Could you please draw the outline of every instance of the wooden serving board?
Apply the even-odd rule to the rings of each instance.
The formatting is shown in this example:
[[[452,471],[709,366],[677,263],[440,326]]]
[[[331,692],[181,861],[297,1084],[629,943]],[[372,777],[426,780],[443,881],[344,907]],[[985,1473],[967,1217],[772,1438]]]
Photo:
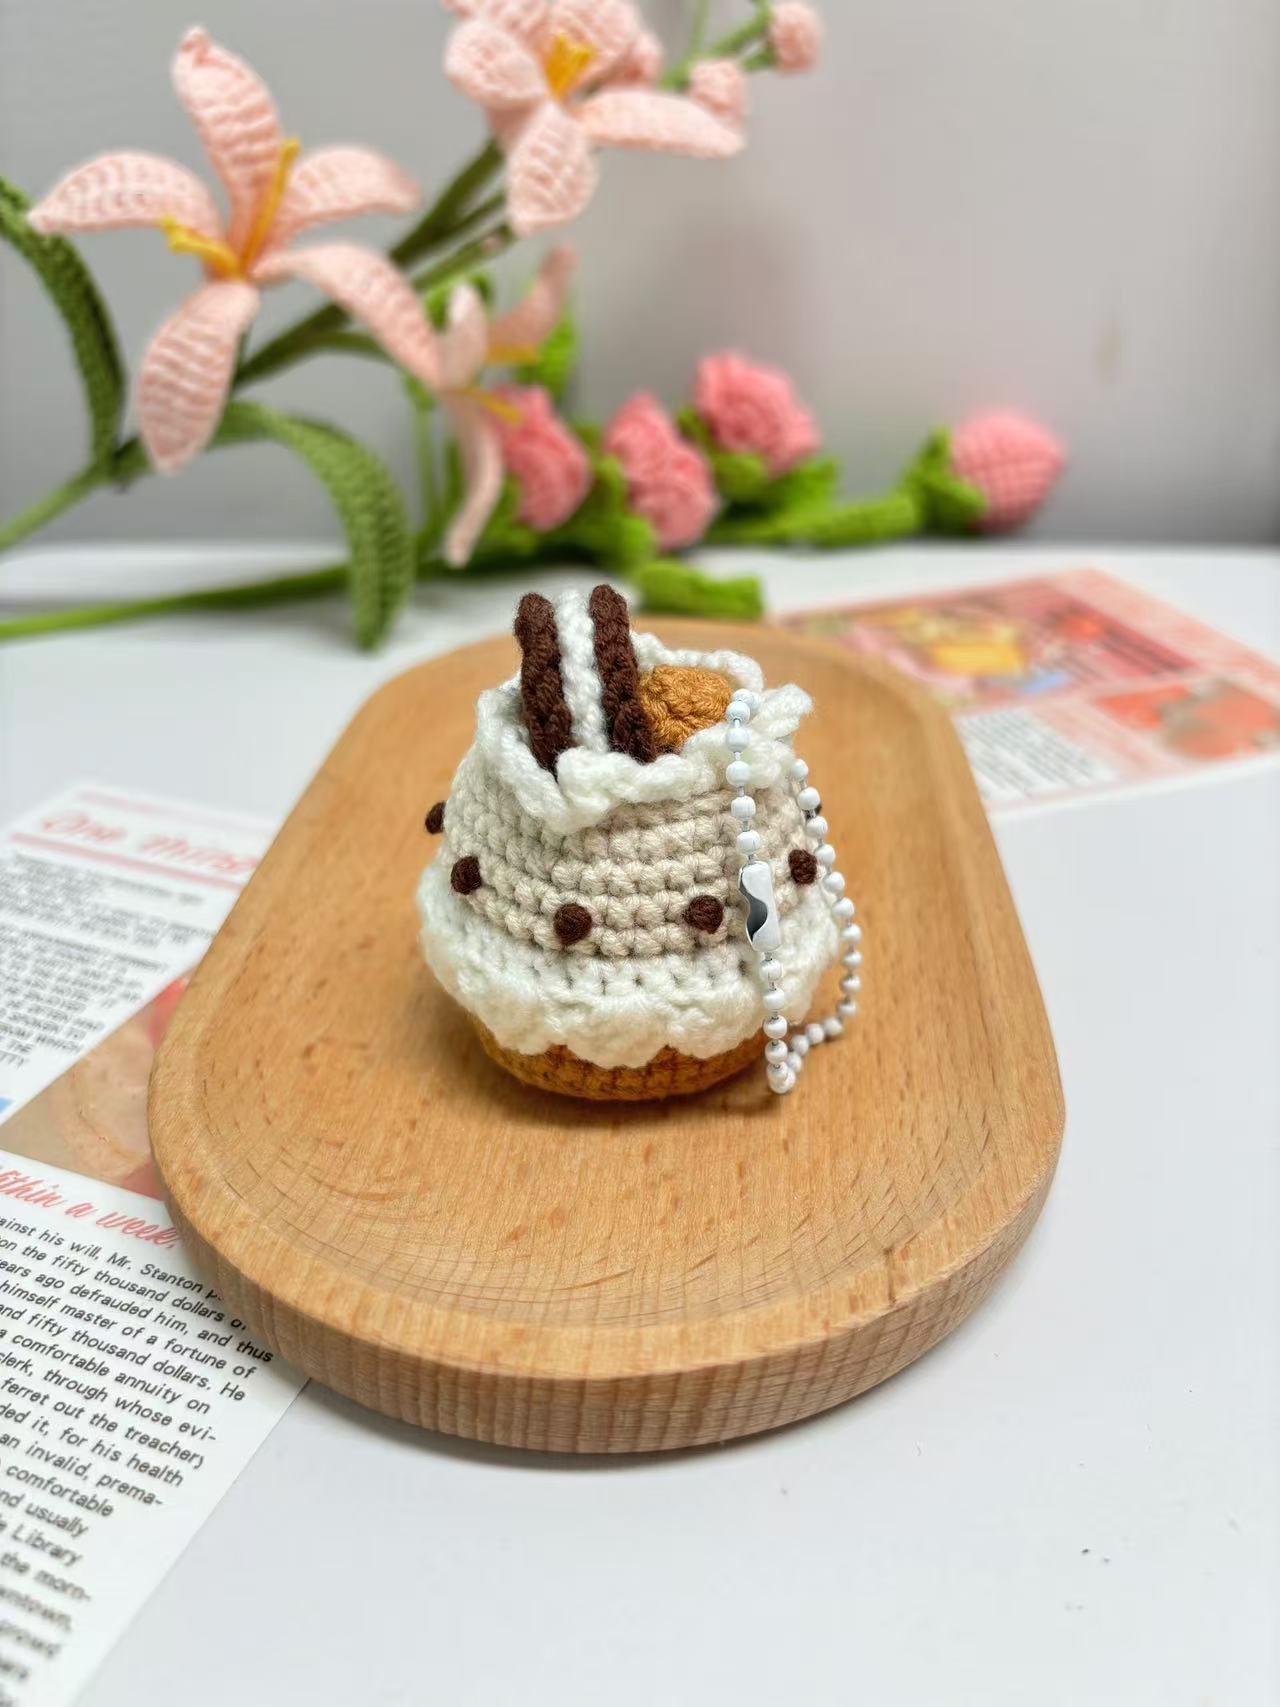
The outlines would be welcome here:
[[[919,689],[886,669],[777,631],[657,623],[673,644],[736,647],[758,657],[770,682],[801,681],[818,707],[801,736],[866,933],[862,1012],[843,1041],[814,1050],[793,1096],[774,1098],[760,1068],[696,1097],[654,1104],[590,1105],[521,1086],[488,1060],[468,1020],[440,990],[419,955],[414,889],[435,845],[421,825],[472,738],[476,695],[515,670],[514,644],[495,639],[418,667],[377,692],[350,726],[296,808],[196,974],[157,1062],[149,1100],[153,1146],[176,1222],[201,1269],[257,1336],[314,1378],[388,1415],[481,1441],[576,1452],[630,1452],[725,1440],[795,1420],[846,1400],[914,1360],[974,1309],[1030,1231],[1052,1178],[1064,1117],[1054,1049],[1031,964],[979,799],[949,720]]]

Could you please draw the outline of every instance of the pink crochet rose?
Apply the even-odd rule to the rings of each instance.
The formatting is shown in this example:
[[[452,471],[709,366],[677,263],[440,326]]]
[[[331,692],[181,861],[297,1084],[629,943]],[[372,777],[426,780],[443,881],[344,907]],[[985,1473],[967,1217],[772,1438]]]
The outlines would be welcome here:
[[[583,502],[592,483],[591,466],[581,443],[555,414],[549,393],[543,388],[499,387],[492,393],[503,407],[498,423],[503,461],[508,472],[520,483],[521,495],[518,519],[538,532],[547,532],[568,520]]]
[[[469,281],[455,287],[449,297],[447,323],[438,338],[439,374],[434,388],[456,437],[462,474],[460,502],[443,543],[445,560],[453,567],[463,567],[501,497],[504,468],[501,429],[513,412],[477,383],[486,367],[525,364],[539,351],[561,318],[576,261],[572,251],[561,247],[546,255],[531,289],[514,309],[492,318],[478,291]]]
[[[604,449],[619,461],[627,479],[630,505],[653,525],[659,546],[665,550],[693,545],[703,536],[717,507],[717,499],[706,458],[680,435],[669,415],[651,394],[638,393],[619,410],[605,432]]]
[[[720,447],[728,452],[760,455],[773,477],[786,472],[819,449],[820,440],[816,422],[795,396],[790,380],[780,369],[751,363],[736,353],[727,352],[703,358],[697,370],[694,405]]]
[[[816,64],[824,34],[821,19],[812,7],[801,0],[785,0],[773,8],[768,37],[779,71],[786,73],[806,72]]]
[[[1065,465],[1065,453],[1060,443],[1039,424],[1013,412],[992,412],[973,417],[954,430],[951,441],[951,461],[955,474],[981,492],[989,505],[980,525],[986,531],[1001,531],[1020,526],[1041,506]]]
[[[689,94],[693,99],[726,124],[739,128],[744,125],[747,109],[747,88],[745,76],[737,62],[729,59],[700,60],[690,73]]]

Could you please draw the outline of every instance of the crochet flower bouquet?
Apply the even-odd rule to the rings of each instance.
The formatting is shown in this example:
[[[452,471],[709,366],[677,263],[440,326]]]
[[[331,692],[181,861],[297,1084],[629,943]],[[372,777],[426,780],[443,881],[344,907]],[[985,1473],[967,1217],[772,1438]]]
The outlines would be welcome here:
[[[649,608],[756,615],[760,599],[755,581],[710,581],[671,555],[698,543],[851,546],[923,532],[961,533],[1019,524],[1042,501],[1062,462],[1056,443],[1033,423],[1009,414],[980,417],[953,433],[935,433],[889,494],[864,502],[841,497],[837,465],[819,455],[820,433],[783,374],[734,354],[709,355],[698,367],[688,403],[672,412],[643,392],[626,401],[602,429],[563,412],[577,351],[567,300],[575,259],[562,246],[545,253],[524,296],[504,305],[484,268],[515,243],[566,227],[596,193],[602,152],[615,148],[668,151],[715,162],[739,153],[747,139],[747,73],[807,71],[819,55],[820,20],[808,4],[753,2],[738,28],[706,44],[704,3],[693,5],[693,40],[673,67],[629,0],[447,0],[456,17],[444,59],[446,77],[481,109],[489,139],[424,212],[415,181],[391,161],[361,146],[299,150],[257,74],[198,28],[185,35],[174,61],[174,82],[224,194],[224,205],[185,167],[141,150],[105,154],[72,171],[35,205],[0,179],[0,231],[36,271],[69,329],[90,419],[90,458],[79,472],[0,529],[3,549],[102,487],[124,488],[153,472],[176,476],[202,451],[265,440],[294,452],[327,488],[346,532],[349,557],[340,567],[278,582],[0,623],[0,638],[181,607],[269,601],[349,586],[358,641],[372,646],[386,635],[417,577],[543,561],[595,563],[632,577]],[[339,425],[285,413],[249,399],[255,383],[318,354],[376,358],[398,373],[410,406],[422,486],[417,525],[387,467]],[[136,437],[123,432],[125,376],[108,312],[71,237],[127,227],[152,227],[203,276],[142,354],[135,390]],[[320,293],[329,302],[256,345],[250,332],[265,291],[282,285]],[[346,239],[309,241],[320,228],[374,211],[413,221],[385,254]]]

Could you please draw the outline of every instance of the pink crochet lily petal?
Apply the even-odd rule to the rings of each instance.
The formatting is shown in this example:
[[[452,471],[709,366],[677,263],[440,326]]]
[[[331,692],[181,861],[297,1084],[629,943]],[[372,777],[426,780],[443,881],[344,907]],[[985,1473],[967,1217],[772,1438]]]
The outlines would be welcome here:
[[[271,229],[271,246],[284,246],[301,232],[321,224],[373,212],[407,213],[417,206],[421,197],[417,184],[392,161],[374,151],[360,147],[337,146],[311,151],[298,160]]]
[[[586,80],[593,83],[603,80],[623,61],[641,31],[641,21],[636,9],[628,0],[554,0],[547,26],[547,37],[563,36],[570,43],[590,47],[593,56],[586,73]]]
[[[137,409],[141,435],[153,466],[161,473],[176,473],[207,444],[219,421],[228,391],[240,339],[258,310],[260,294],[250,285],[238,280],[221,280],[207,284],[190,296],[159,330],[144,355],[139,374]]]
[[[726,158],[740,151],[744,144],[742,132],[723,123],[695,101],[682,96],[646,89],[610,88],[589,97],[577,110],[577,117],[587,138],[596,145],[671,152],[706,158]]]
[[[529,48],[513,33],[478,17],[462,24],[450,35],[444,62],[445,73],[458,90],[494,113],[529,106],[547,97],[547,82],[541,65]]]
[[[467,562],[501,495],[503,480],[503,464],[499,434],[493,419],[483,407],[467,399],[446,397],[445,403],[451,417],[461,459],[464,488],[463,502],[447,534],[444,546],[445,559],[453,567],[460,568]]]
[[[440,338],[440,384],[447,391],[457,391],[473,383],[486,361],[490,338],[485,304],[473,285],[463,284],[454,289],[449,298],[447,327]]]
[[[204,184],[185,168],[159,156],[131,151],[101,155],[67,174],[31,212],[28,221],[39,233],[90,232],[157,225],[169,217],[205,237],[217,240],[222,236],[222,216]]]
[[[747,108],[747,80],[737,61],[727,59],[704,59],[695,64],[690,74],[689,97],[727,125],[740,129],[745,121]]]
[[[529,121],[530,113],[528,107],[502,111],[490,108],[485,115],[490,127],[494,141],[505,154],[509,154]]]
[[[227,192],[230,204],[229,241],[238,250],[251,232],[257,212],[275,177],[284,140],[277,112],[267,87],[244,62],[212,41],[205,30],[197,28],[187,32],[174,59],[173,74],[175,87]]]
[[[523,237],[567,223],[585,208],[596,188],[597,174],[583,129],[556,104],[548,102],[536,110],[517,137],[508,154],[508,220],[517,235]]]
[[[417,296],[407,279],[388,259],[373,250],[357,244],[329,244],[271,254],[257,264],[252,275],[256,282],[273,283],[289,276],[309,282],[342,307],[354,319],[364,325],[389,355],[422,383],[434,389],[438,384],[440,363],[436,339]]]
[[[550,11],[549,0],[471,0],[471,3],[453,8],[464,15],[480,17],[490,23],[510,32],[532,46],[541,41]]]
[[[571,280],[577,264],[574,251],[560,246],[546,256],[530,289],[521,303],[492,322],[489,331],[489,346],[500,349],[540,348],[559,323],[563,315]]]

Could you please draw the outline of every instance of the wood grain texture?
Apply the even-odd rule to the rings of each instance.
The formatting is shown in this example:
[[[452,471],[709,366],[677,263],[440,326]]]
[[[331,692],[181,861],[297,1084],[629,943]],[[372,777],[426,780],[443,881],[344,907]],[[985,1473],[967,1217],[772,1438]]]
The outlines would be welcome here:
[[[981,805],[949,721],[913,684],[842,651],[765,629],[730,630],[675,622],[655,625],[673,645],[735,645],[759,658],[770,681],[800,680],[819,708],[801,736],[866,933],[863,1011],[844,1041],[815,1051],[793,1096],[775,1099],[758,1068],[700,1095],[666,1103],[590,1105],[521,1086],[488,1059],[472,1026],[435,985],[416,946],[415,880],[434,847],[421,827],[472,736],[476,694],[515,669],[514,645],[493,640],[419,667],[384,687],[361,711],[303,797],[202,964],[174,1019],[151,1081],[150,1131],[172,1211],[198,1264],[238,1315],[273,1349],[319,1380],[393,1417],[483,1441],[566,1451],[629,1452],[724,1440],[792,1421],[848,1399],[916,1359],[976,1306],[1027,1235],[1051,1182],[1064,1119],[1054,1049],[1032,968]]]

